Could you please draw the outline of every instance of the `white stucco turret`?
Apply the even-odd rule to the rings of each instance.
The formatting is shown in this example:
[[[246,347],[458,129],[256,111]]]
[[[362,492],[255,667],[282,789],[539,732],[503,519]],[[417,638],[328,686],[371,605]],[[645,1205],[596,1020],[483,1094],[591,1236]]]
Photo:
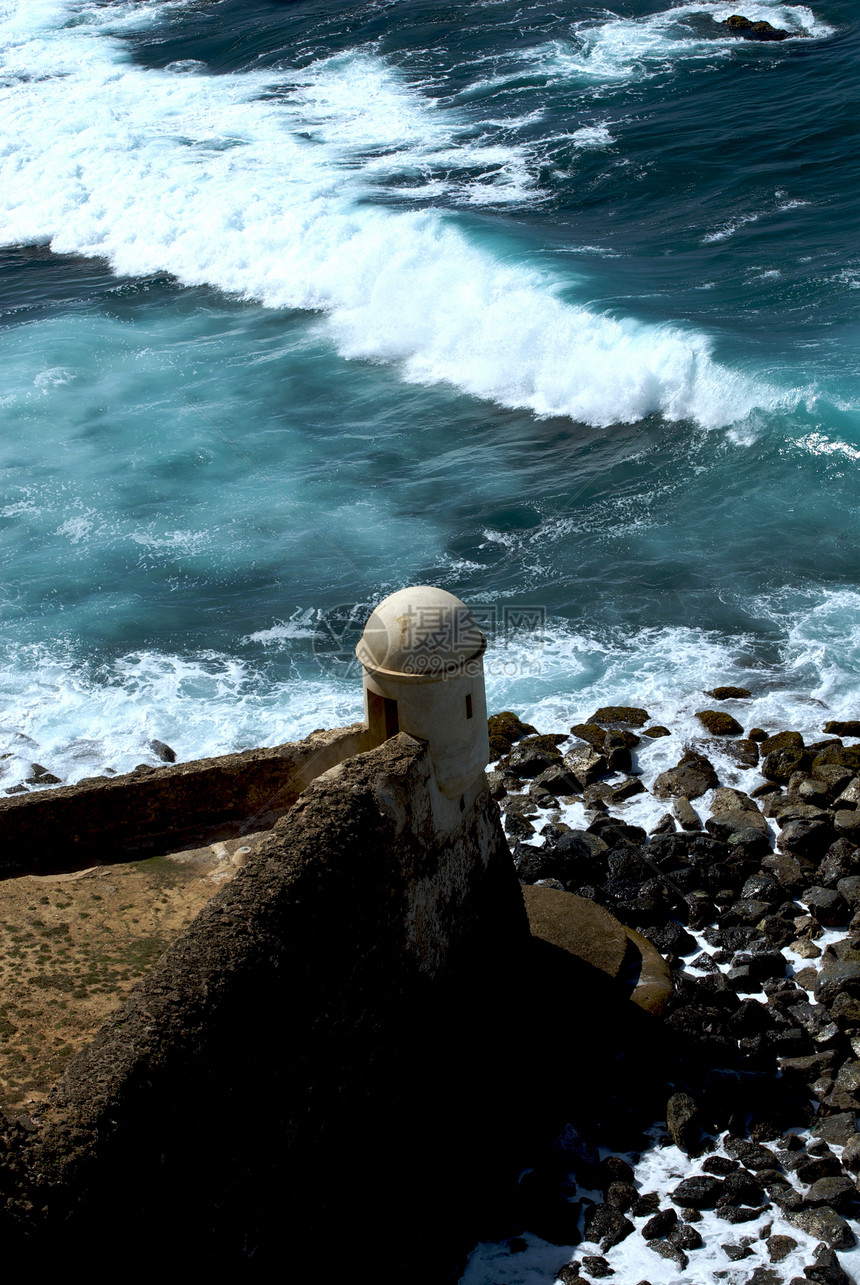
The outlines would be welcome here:
[[[401,730],[427,741],[439,789],[449,798],[461,800],[481,784],[489,753],[483,662],[486,640],[468,606],[447,591],[429,586],[415,586],[393,593],[373,610],[355,652],[364,670],[365,713],[368,727],[381,741]]]

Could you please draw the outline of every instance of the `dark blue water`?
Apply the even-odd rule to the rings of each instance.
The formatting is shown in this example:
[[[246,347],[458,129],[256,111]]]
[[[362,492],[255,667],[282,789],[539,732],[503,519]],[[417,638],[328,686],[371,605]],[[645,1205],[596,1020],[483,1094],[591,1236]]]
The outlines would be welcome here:
[[[741,7],[793,33],[781,44],[744,43],[720,27],[732,5],[473,3],[89,3],[0,1],[4,56],[0,199],[3,278],[0,724],[9,782],[35,757],[66,779],[146,761],[149,737],[169,740],[183,758],[281,740],[358,715],[361,691],[349,649],[372,602],[407,582],[436,582],[480,606],[489,634],[490,707],[517,707],[549,731],[613,698],[643,703],[683,739],[705,686],[734,681],[753,689],[755,722],[818,729],[822,717],[857,716],[860,606],[857,503],[860,268],[856,11],[845,1]]]

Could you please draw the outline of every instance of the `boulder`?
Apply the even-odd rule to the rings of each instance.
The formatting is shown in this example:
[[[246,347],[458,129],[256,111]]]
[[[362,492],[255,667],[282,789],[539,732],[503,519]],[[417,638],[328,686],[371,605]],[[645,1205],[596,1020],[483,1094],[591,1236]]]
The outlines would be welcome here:
[[[561,763],[553,763],[535,778],[535,782],[556,796],[567,796],[579,794],[581,789],[578,779]]]
[[[808,1280],[825,1285],[853,1285],[853,1278],[849,1277],[842,1267],[834,1250],[825,1244],[819,1244],[813,1252],[814,1265],[804,1267],[804,1277]]]
[[[606,756],[611,770],[630,772],[632,765],[631,747],[627,738],[632,737],[631,733],[616,729],[611,729],[607,731],[603,747],[603,751]],[[634,738],[636,744],[639,738]]]
[[[676,799],[673,806],[675,815],[684,831],[697,832],[702,828],[700,819],[690,803],[689,799],[682,795]]]
[[[857,1199],[857,1191],[854,1181],[846,1176],[825,1176],[813,1182],[806,1193],[805,1199],[810,1208],[825,1206],[844,1214],[850,1211]]]
[[[856,1134],[847,1142],[843,1149],[841,1160],[844,1167],[852,1172],[856,1173],[860,1167],[860,1135]]]
[[[772,906],[781,906],[786,900],[784,890],[773,876],[765,871],[750,876],[741,887],[741,897],[760,900]]]
[[[793,896],[810,885],[810,878],[815,872],[815,865],[800,854],[792,852],[778,852],[761,860],[762,869],[772,874],[789,895]]]
[[[632,1212],[635,1217],[649,1217],[658,1212],[660,1205],[660,1195],[656,1192],[649,1192],[641,1194],[632,1208]]]
[[[821,1156],[814,1156],[808,1155],[797,1164],[794,1170],[801,1182],[810,1187],[820,1181],[837,1176],[842,1176],[840,1163],[832,1152],[828,1150],[828,1154]],[[813,1203],[826,1204],[831,1203],[823,1198]],[[814,1145],[823,1145],[820,1142]]]
[[[719,784],[717,774],[711,763],[704,755],[692,750],[686,750],[676,767],[659,774],[654,783],[653,792],[659,798],[684,796],[688,799],[700,797]]]
[[[728,843],[755,843],[762,838],[766,840],[761,846],[762,851],[769,851],[771,847],[767,822],[764,817],[746,812],[724,812],[706,820],[706,830],[718,840]]]
[[[804,891],[800,894],[800,898],[807,906],[810,913],[818,923],[825,927],[835,927],[848,922],[849,915],[848,908],[842,897],[836,890],[823,888],[815,886]]]
[[[635,1230],[634,1225],[625,1215],[607,1204],[598,1204],[591,1207],[585,1215],[584,1234],[586,1240],[598,1243],[604,1252],[608,1249],[620,1243]]]
[[[747,689],[741,687],[731,686],[720,686],[704,693],[716,700],[746,699],[751,697],[751,692]]]
[[[761,743],[760,747],[762,754],[766,755],[772,752],[788,748],[804,749],[804,741],[801,733],[797,731],[784,731],[767,737]]]
[[[814,1138],[822,1140],[829,1144],[844,1146],[855,1140],[860,1140],[856,1123],[856,1115],[852,1111],[821,1118],[816,1122],[811,1131]]]
[[[857,873],[860,869],[860,849],[855,848],[851,842],[842,836],[829,847],[819,867],[817,882],[824,887],[838,887],[841,882],[857,879]],[[853,908],[857,909],[858,895],[845,898]],[[855,887],[849,882],[845,882],[847,887]],[[856,887],[860,890],[860,879]]]
[[[731,1262],[736,1262],[752,1256],[752,1251],[748,1243],[739,1244],[725,1243],[721,1247]],[[753,1238],[743,1238],[751,1243]]]
[[[798,800],[802,803],[820,808],[827,808],[829,801],[829,792],[826,783],[820,779],[801,773],[795,773],[790,779],[788,785],[788,792],[797,796]]]
[[[788,781],[793,772],[808,769],[812,762],[810,755],[803,747],[790,744],[768,751],[766,747],[774,738],[770,738],[759,747],[764,756],[760,765],[761,774],[771,781]]]
[[[666,1236],[678,1224],[678,1217],[674,1208],[666,1208],[656,1213],[642,1228],[642,1235],[645,1240],[652,1240]]]
[[[855,774],[851,768],[835,764],[823,763],[816,767],[813,762],[812,774],[813,778],[821,781],[833,797],[839,794],[850,782]]]
[[[835,799],[835,809],[857,809],[860,804],[860,777],[854,777]]]
[[[702,1127],[699,1104],[694,1098],[682,1091],[672,1095],[667,1103],[666,1122],[670,1138],[675,1145],[688,1155],[696,1155],[701,1147],[702,1135]],[[666,1232],[658,1232],[657,1235],[662,1235]],[[667,1214],[675,1211],[666,1211]]]
[[[797,818],[787,822],[783,825],[776,844],[780,850],[811,860],[816,863],[821,860],[835,838],[835,832],[827,814],[822,814],[820,818]]]
[[[491,737],[502,737],[511,745],[531,734],[537,734],[537,729],[529,724],[522,722],[518,716],[510,710],[491,715],[488,719],[488,732]]]
[[[606,1192],[606,1203],[624,1213],[629,1210],[638,1198],[638,1190],[631,1182],[614,1181],[608,1184]]]
[[[651,836],[658,836],[668,834],[674,834],[676,830],[675,820],[671,814],[667,812],[662,815],[654,827],[649,832]]]
[[[729,1205],[719,1207],[717,1213],[720,1218],[732,1224],[748,1223],[757,1220],[765,1210],[765,1206],[759,1207],[753,1207]]]
[[[813,774],[817,774],[817,769],[826,766],[836,766],[852,770],[853,775],[860,772],[860,746],[847,747],[837,744],[828,746],[816,754],[812,763]]]
[[[623,726],[643,727],[648,720],[649,716],[646,710],[637,707],[627,706],[600,707],[589,719],[588,722],[606,725],[614,725],[619,724]]]
[[[844,737],[844,736],[860,738],[860,720],[852,720],[844,721],[832,720],[825,723],[823,730],[826,735],[831,735],[837,737]]]
[[[38,772],[34,770],[32,775],[24,778],[25,785],[34,785],[45,786],[49,785],[62,784],[61,778],[50,772],[44,768],[39,768]],[[34,769],[39,766],[34,764]]]
[[[652,739],[656,739],[671,735],[671,730],[662,725],[655,725],[642,731],[642,735]]]
[[[837,890],[846,902],[851,910],[855,913],[860,907],[860,875],[854,874],[838,879],[836,886]],[[822,863],[822,870],[831,860],[832,848]],[[832,886],[828,883],[823,886]]]
[[[860,1062],[851,1061],[843,1064],[838,1071],[832,1092],[827,1099],[827,1104],[841,1111],[847,1111],[860,1109]]]
[[[804,1209],[788,1214],[789,1221],[807,1234],[835,1249],[850,1249],[855,1243],[855,1236],[849,1224],[834,1210],[825,1206],[814,1209]]]
[[[742,734],[743,728],[732,716],[724,711],[705,710],[696,712],[696,716],[713,736],[737,736]]]
[[[758,1143],[745,1139],[729,1136],[726,1141],[724,1149],[730,1157],[737,1160],[748,1169],[755,1171],[773,1169],[776,1164],[774,1154],[770,1150]]]
[[[765,1241],[771,1262],[778,1263],[788,1257],[797,1246],[798,1242],[790,1236],[777,1234],[768,1236]]]
[[[570,750],[564,757],[563,762],[565,767],[580,784],[582,789],[598,780],[609,771],[609,765],[606,757],[589,746],[588,748]]]
[[[860,846],[860,811],[854,810],[841,809],[834,812],[834,826],[837,836],[846,838],[851,843],[856,846]]]
[[[636,747],[640,742],[640,737],[630,731],[619,728],[613,728],[607,729],[596,723],[591,722],[573,725],[570,730],[574,736],[591,744],[593,748],[606,752],[612,749],[625,748],[629,750]]]
[[[636,777],[628,777],[622,783],[613,789],[608,797],[608,801],[615,804],[619,804],[639,794],[646,792],[646,787],[640,778]]]
[[[761,812],[755,801],[742,791],[726,787],[716,789],[711,805],[711,812],[713,816],[725,812],[747,811],[761,818]]]
[[[819,973],[814,988],[814,997],[817,1003],[827,1005],[831,1004],[838,994],[843,992],[860,997],[860,964],[847,962],[836,961],[827,964]]]
[[[703,1174],[684,1179],[671,1194],[671,1198],[676,1205],[698,1209],[711,1209],[715,1207],[719,1198],[725,1191],[724,1182],[716,1177]]]
[[[762,1204],[765,1200],[765,1193],[757,1181],[747,1172],[742,1168],[724,1177],[725,1194],[718,1201],[718,1207],[729,1204],[737,1205],[754,1206]]]
[[[737,740],[727,742],[723,748],[724,752],[743,768],[752,768],[757,766],[760,758],[758,747],[753,739],[743,737]]]
[[[552,756],[536,746],[523,743],[514,747],[509,756],[507,766],[508,772],[519,779],[525,779],[536,778],[548,769],[559,756],[557,752]]]
[[[686,1269],[689,1260],[683,1250],[678,1247],[667,1240],[654,1240],[647,1243],[649,1248],[664,1258],[673,1262],[682,1272]]]
[[[568,740],[568,735],[559,733],[550,733],[531,735],[522,739],[519,743],[520,747],[530,746],[538,749],[552,757],[561,757],[559,746]]]
[[[613,1276],[615,1273],[613,1269],[606,1258],[596,1255],[585,1255],[582,1259],[582,1266],[589,1275],[589,1278],[599,1279]]]
[[[777,820],[781,827],[794,820],[811,821],[825,821],[832,825],[832,818],[827,810],[818,805],[810,803],[797,794],[788,793],[781,797],[777,796],[771,799],[766,799],[762,808],[764,814]]]

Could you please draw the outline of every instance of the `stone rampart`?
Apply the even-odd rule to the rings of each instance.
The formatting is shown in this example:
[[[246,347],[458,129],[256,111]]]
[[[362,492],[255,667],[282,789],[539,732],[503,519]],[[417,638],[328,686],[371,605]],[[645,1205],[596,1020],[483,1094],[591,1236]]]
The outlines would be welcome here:
[[[0,1181],[5,1260],[18,1251],[32,1267],[101,1260],[157,1267],[279,1272],[303,1281],[311,1269],[338,1275],[353,1257],[382,1256],[381,1281],[415,1257],[411,1280],[442,1280],[439,1266],[505,1139],[498,1113],[506,1092],[490,1042],[508,977],[515,973],[529,938],[527,918],[495,804],[484,789],[450,833],[440,833],[438,793],[426,745],[402,734],[322,775],[275,825],[234,880],[215,896],[88,1046],[72,1060],[44,1108],[10,1134]],[[269,751],[213,761],[218,780],[229,780],[234,761],[241,758],[256,781],[280,755]],[[152,782],[181,792],[190,776],[202,798],[201,764],[157,772]],[[114,794],[117,782],[83,791],[85,802]]]
[[[221,827],[241,825],[245,832],[269,828],[295,801],[310,782],[338,762],[379,743],[363,724],[314,733],[303,741],[149,769],[110,778],[93,778],[74,785],[0,798],[0,832],[4,838],[0,856],[0,871],[63,869],[86,860],[113,857],[120,851],[159,852],[216,838]]]

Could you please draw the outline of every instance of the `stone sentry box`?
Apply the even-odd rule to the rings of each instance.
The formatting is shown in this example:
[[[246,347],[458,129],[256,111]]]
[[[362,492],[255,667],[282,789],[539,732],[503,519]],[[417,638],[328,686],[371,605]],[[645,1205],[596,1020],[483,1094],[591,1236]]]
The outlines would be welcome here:
[[[374,608],[355,651],[364,672],[365,718],[372,742],[378,743],[401,731],[427,742],[439,791],[462,810],[470,806],[482,785],[489,752],[483,658],[487,642],[471,611],[461,600],[441,588],[414,585],[394,593]]]

